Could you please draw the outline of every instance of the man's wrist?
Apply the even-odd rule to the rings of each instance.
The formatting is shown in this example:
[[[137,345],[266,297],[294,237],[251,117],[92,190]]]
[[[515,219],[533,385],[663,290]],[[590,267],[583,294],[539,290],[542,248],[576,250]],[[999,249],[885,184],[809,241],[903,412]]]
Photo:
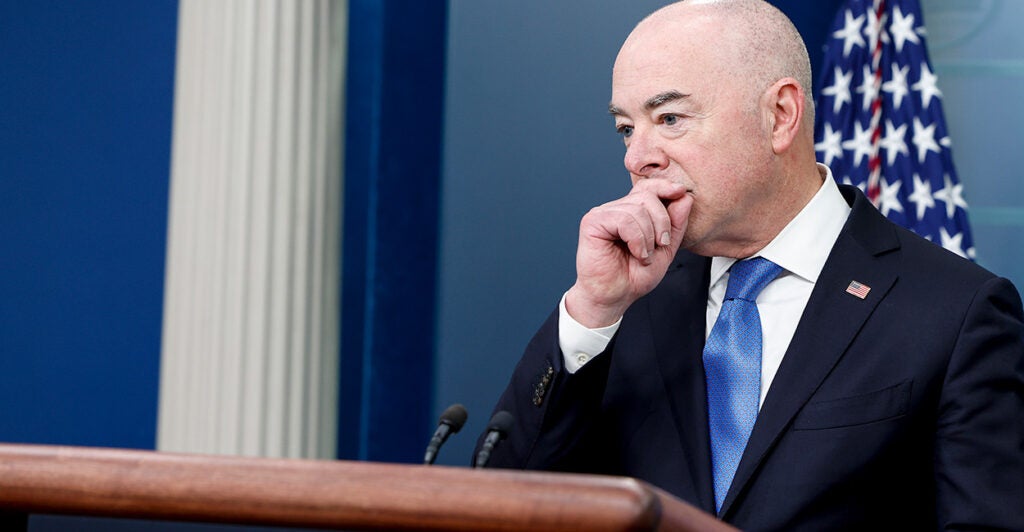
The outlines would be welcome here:
[[[600,328],[588,328],[574,319],[567,311],[565,304],[567,293],[562,298],[559,307],[559,321],[558,325],[559,339],[559,344],[563,357],[563,365],[568,373],[573,374],[593,358],[604,351],[620,325],[621,319],[608,326]]]
[[[618,306],[606,306],[591,302],[581,294],[578,286],[574,285],[563,297],[563,304],[566,311],[576,322],[589,329],[598,329],[610,326],[620,321],[626,309]]]

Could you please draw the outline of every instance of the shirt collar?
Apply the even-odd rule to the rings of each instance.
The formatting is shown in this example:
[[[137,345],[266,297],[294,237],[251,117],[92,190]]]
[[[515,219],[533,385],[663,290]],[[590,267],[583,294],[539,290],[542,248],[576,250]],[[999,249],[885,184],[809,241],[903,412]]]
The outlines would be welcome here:
[[[828,256],[844,225],[851,210],[839,190],[828,167],[819,163],[818,168],[823,177],[823,184],[812,198],[773,240],[752,257],[761,256],[781,266],[785,271],[796,275],[812,283],[816,282]],[[737,259],[726,257],[713,257],[710,274],[710,286],[715,286]]]

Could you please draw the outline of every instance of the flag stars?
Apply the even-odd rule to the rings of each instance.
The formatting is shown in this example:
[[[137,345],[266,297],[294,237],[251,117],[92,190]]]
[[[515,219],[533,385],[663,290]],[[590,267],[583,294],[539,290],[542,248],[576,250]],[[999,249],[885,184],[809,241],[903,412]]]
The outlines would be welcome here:
[[[890,31],[896,47],[897,53],[902,52],[903,45],[907,42],[911,42],[915,44],[920,44],[920,40],[918,35],[914,28],[915,17],[913,13],[904,16],[899,6],[896,6],[893,11],[894,17],[890,27]]]
[[[895,62],[892,66],[892,79],[882,84],[882,90],[891,94],[894,101],[894,105],[897,110],[900,108],[903,98],[909,94],[909,89],[907,83],[907,77],[909,70],[909,66],[899,68]]]
[[[921,67],[919,81],[910,87],[914,90],[920,91],[924,109],[928,108],[933,97],[941,99],[942,94],[937,85],[937,76],[931,71],[927,62],[922,62]]]
[[[822,94],[828,96],[834,96],[833,108],[833,112],[837,113],[841,110],[843,103],[852,103],[850,88],[854,72],[844,73],[841,68],[837,67],[834,70],[833,84],[822,89]]]
[[[944,175],[944,181],[945,185],[943,189],[935,192],[934,197],[939,200],[945,202],[947,218],[952,219],[956,211],[957,206],[966,210],[968,206],[963,197],[962,187],[962,183],[953,184],[948,173]]]
[[[938,78],[926,55],[925,42],[928,37],[921,23],[922,16],[917,2],[888,1],[888,7],[879,11],[877,1],[851,0],[835,18],[828,34],[825,62],[821,70],[824,79],[817,103],[822,116],[814,146],[818,160],[835,168],[834,180],[866,189],[879,213],[959,255],[974,259],[975,253],[967,220],[963,189],[952,166],[951,143],[942,114],[943,94],[939,87]]]
[[[890,211],[903,212],[903,207],[899,200],[898,195],[899,190],[902,183],[899,180],[889,184],[884,178],[881,183],[881,189],[879,197],[879,204],[878,208],[884,216],[888,216]]]
[[[880,146],[886,150],[887,162],[889,166],[893,165],[898,155],[903,154],[909,156],[909,151],[905,139],[907,124],[901,124],[898,128],[894,126],[891,120],[886,120],[885,135],[880,141]]]
[[[920,164],[923,163],[929,151],[940,153],[941,151],[939,146],[935,139],[935,134],[936,124],[934,123],[925,128],[919,118],[915,116],[914,121],[914,130],[912,142],[916,147]]]
[[[842,148],[854,151],[854,166],[860,166],[862,159],[866,156],[870,157],[872,153],[872,142],[871,144],[872,130],[869,128],[863,128],[859,122],[856,122],[854,136],[852,139],[842,142]]]
[[[874,74],[871,69],[870,65],[864,65],[863,70],[863,76],[861,85],[856,88],[857,93],[862,95],[862,110],[868,112],[873,102],[879,96],[879,88],[876,84],[876,79]]]
[[[887,16],[883,13],[880,19],[873,9],[867,9],[868,23],[864,29],[864,33],[867,38],[867,42],[874,48],[877,44],[880,38],[884,42],[888,42],[886,33],[884,32],[883,27],[886,17]]]
[[[939,227],[942,247],[957,254],[958,255],[965,258],[969,258],[968,254],[963,250],[962,245],[963,233],[957,233],[954,235],[950,235],[947,231],[945,227]]]
[[[850,10],[845,11],[845,23],[843,28],[834,32],[832,37],[844,40],[844,47],[843,56],[847,58],[854,46],[867,46],[861,34],[861,28],[863,25],[866,17],[862,15],[855,18]]]
[[[830,123],[825,123],[825,128],[824,137],[821,142],[815,144],[815,150],[823,152],[824,165],[830,166],[834,158],[842,156],[842,146],[841,148],[842,135],[842,131],[833,131],[832,127]]]
[[[914,174],[913,177],[914,188],[913,193],[908,196],[908,199],[916,204],[916,213],[918,221],[923,219],[925,212],[930,208],[935,207],[935,201],[932,195],[931,186],[929,181],[921,179],[918,174]]]

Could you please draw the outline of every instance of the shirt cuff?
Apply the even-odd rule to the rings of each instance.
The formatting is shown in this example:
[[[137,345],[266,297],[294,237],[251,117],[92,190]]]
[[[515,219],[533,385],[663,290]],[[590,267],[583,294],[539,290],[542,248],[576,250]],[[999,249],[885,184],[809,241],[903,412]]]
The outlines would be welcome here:
[[[570,316],[565,305],[565,294],[563,294],[559,306],[559,319],[558,324],[559,345],[562,353],[565,370],[573,374],[589,361],[604,351],[621,324],[621,318],[613,324],[602,328],[592,329],[585,327]]]

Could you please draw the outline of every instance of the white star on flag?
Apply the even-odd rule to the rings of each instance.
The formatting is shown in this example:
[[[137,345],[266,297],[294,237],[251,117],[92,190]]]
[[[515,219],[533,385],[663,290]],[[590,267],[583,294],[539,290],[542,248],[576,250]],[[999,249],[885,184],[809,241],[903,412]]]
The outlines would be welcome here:
[[[892,79],[882,84],[882,90],[891,93],[894,101],[895,109],[899,109],[905,96],[909,95],[909,89],[907,83],[907,75],[909,71],[909,67],[898,68],[897,64],[892,64]]]
[[[928,152],[931,151],[937,153],[942,153],[935,139],[935,134],[936,124],[932,124],[925,128],[918,117],[914,117],[914,130],[912,142],[917,148],[919,162],[923,163]]]
[[[938,85],[938,78],[928,60],[924,25],[918,0],[845,0],[835,17],[827,44],[819,97],[815,148],[821,161],[830,166],[836,178],[860,188],[887,218],[960,255],[973,259],[975,254],[967,214],[967,202],[953,163],[949,133],[943,114],[943,94]]]
[[[838,113],[841,109],[843,102],[851,102],[850,84],[853,77],[853,71],[845,75],[839,67],[835,68],[834,84],[823,89],[822,94],[834,97],[833,112]]]
[[[916,204],[916,214],[917,220],[922,220],[927,209],[935,206],[935,201],[931,191],[931,185],[929,181],[923,180],[915,173],[913,177],[914,187],[914,192],[907,198]]]
[[[882,28],[883,23],[878,14],[877,10],[869,9],[866,12],[868,17],[867,20],[867,25],[864,29],[864,33],[868,44],[873,47],[878,40],[884,43],[888,43],[888,35]],[[881,18],[886,18],[883,14]]]
[[[842,142],[842,148],[853,151],[854,162],[854,166],[860,166],[862,158],[870,156],[872,149],[871,139],[872,131],[870,128],[865,129],[858,121],[855,125],[855,130],[853,139]]]
[[[903,212],[903,208],[898,196],[900,187],[902,183],[899,181],[889,184],[883,178],[882,183],[879,209],[883,215],[888,216],[891,211]]]
[[[844,41],[844,56],[848,56],[854,45],[864,47],[866,44],[861,33],[861,28],[864,23],[866,18],[866,14],[854,18],[850,11],[846,11],[845,18],[845,23],[842,29],[833,32],[833,37],[843,39]]]
[[[944,227],[940,229],[941,246],[965,258],[969,258],[967,254],[963,249],[961,244],[963,237],[963,233],[958,233],[950,236]]]
[[[824,152],[825,164],[829,165],[834,157],[841,157],[843,151],[841,145],[842,131],[837,131],[833,132],[830,125],[826,125],[826,130],[823,140],[815,145],[815,149]]]
[[[871,104],[878,96],[879,87],[875,85],[870,65],[864,65],[863,69],[862,82],[855,91],[862,96],[862,111],[869,111]]]
[[[899,154],[909,155],[909,151],[905,139],[907,124],[902,124],[897,128],[891,120],[886,120],[885,135],[880,142],[882,148],[886,150],[888,165],[892,166]]]
[[[927,63],[922,63],[920,67],[920,81],[911,86],[912,89],[920,91],[924,108],[927,109],[933,97],[941,98],[942,94],[937,85],[937,76],[932,73]]]
[[[907,41],[917,44],[921,44],[918,35],[914,28],[915,17],[914,13],[904,16],[898,4],[893,10],[894,19],[889,30],[894,39],[897,53],[901,53],[904,45]]]
[[[952,219],[958,207],[965,209],[967,208],[967,204],[962,196],[962,183],[953,184],[948,173],[944,177],[944,188],[934,193],[934,198],[945,202],[946,206],[946,214],[948,218]]]

